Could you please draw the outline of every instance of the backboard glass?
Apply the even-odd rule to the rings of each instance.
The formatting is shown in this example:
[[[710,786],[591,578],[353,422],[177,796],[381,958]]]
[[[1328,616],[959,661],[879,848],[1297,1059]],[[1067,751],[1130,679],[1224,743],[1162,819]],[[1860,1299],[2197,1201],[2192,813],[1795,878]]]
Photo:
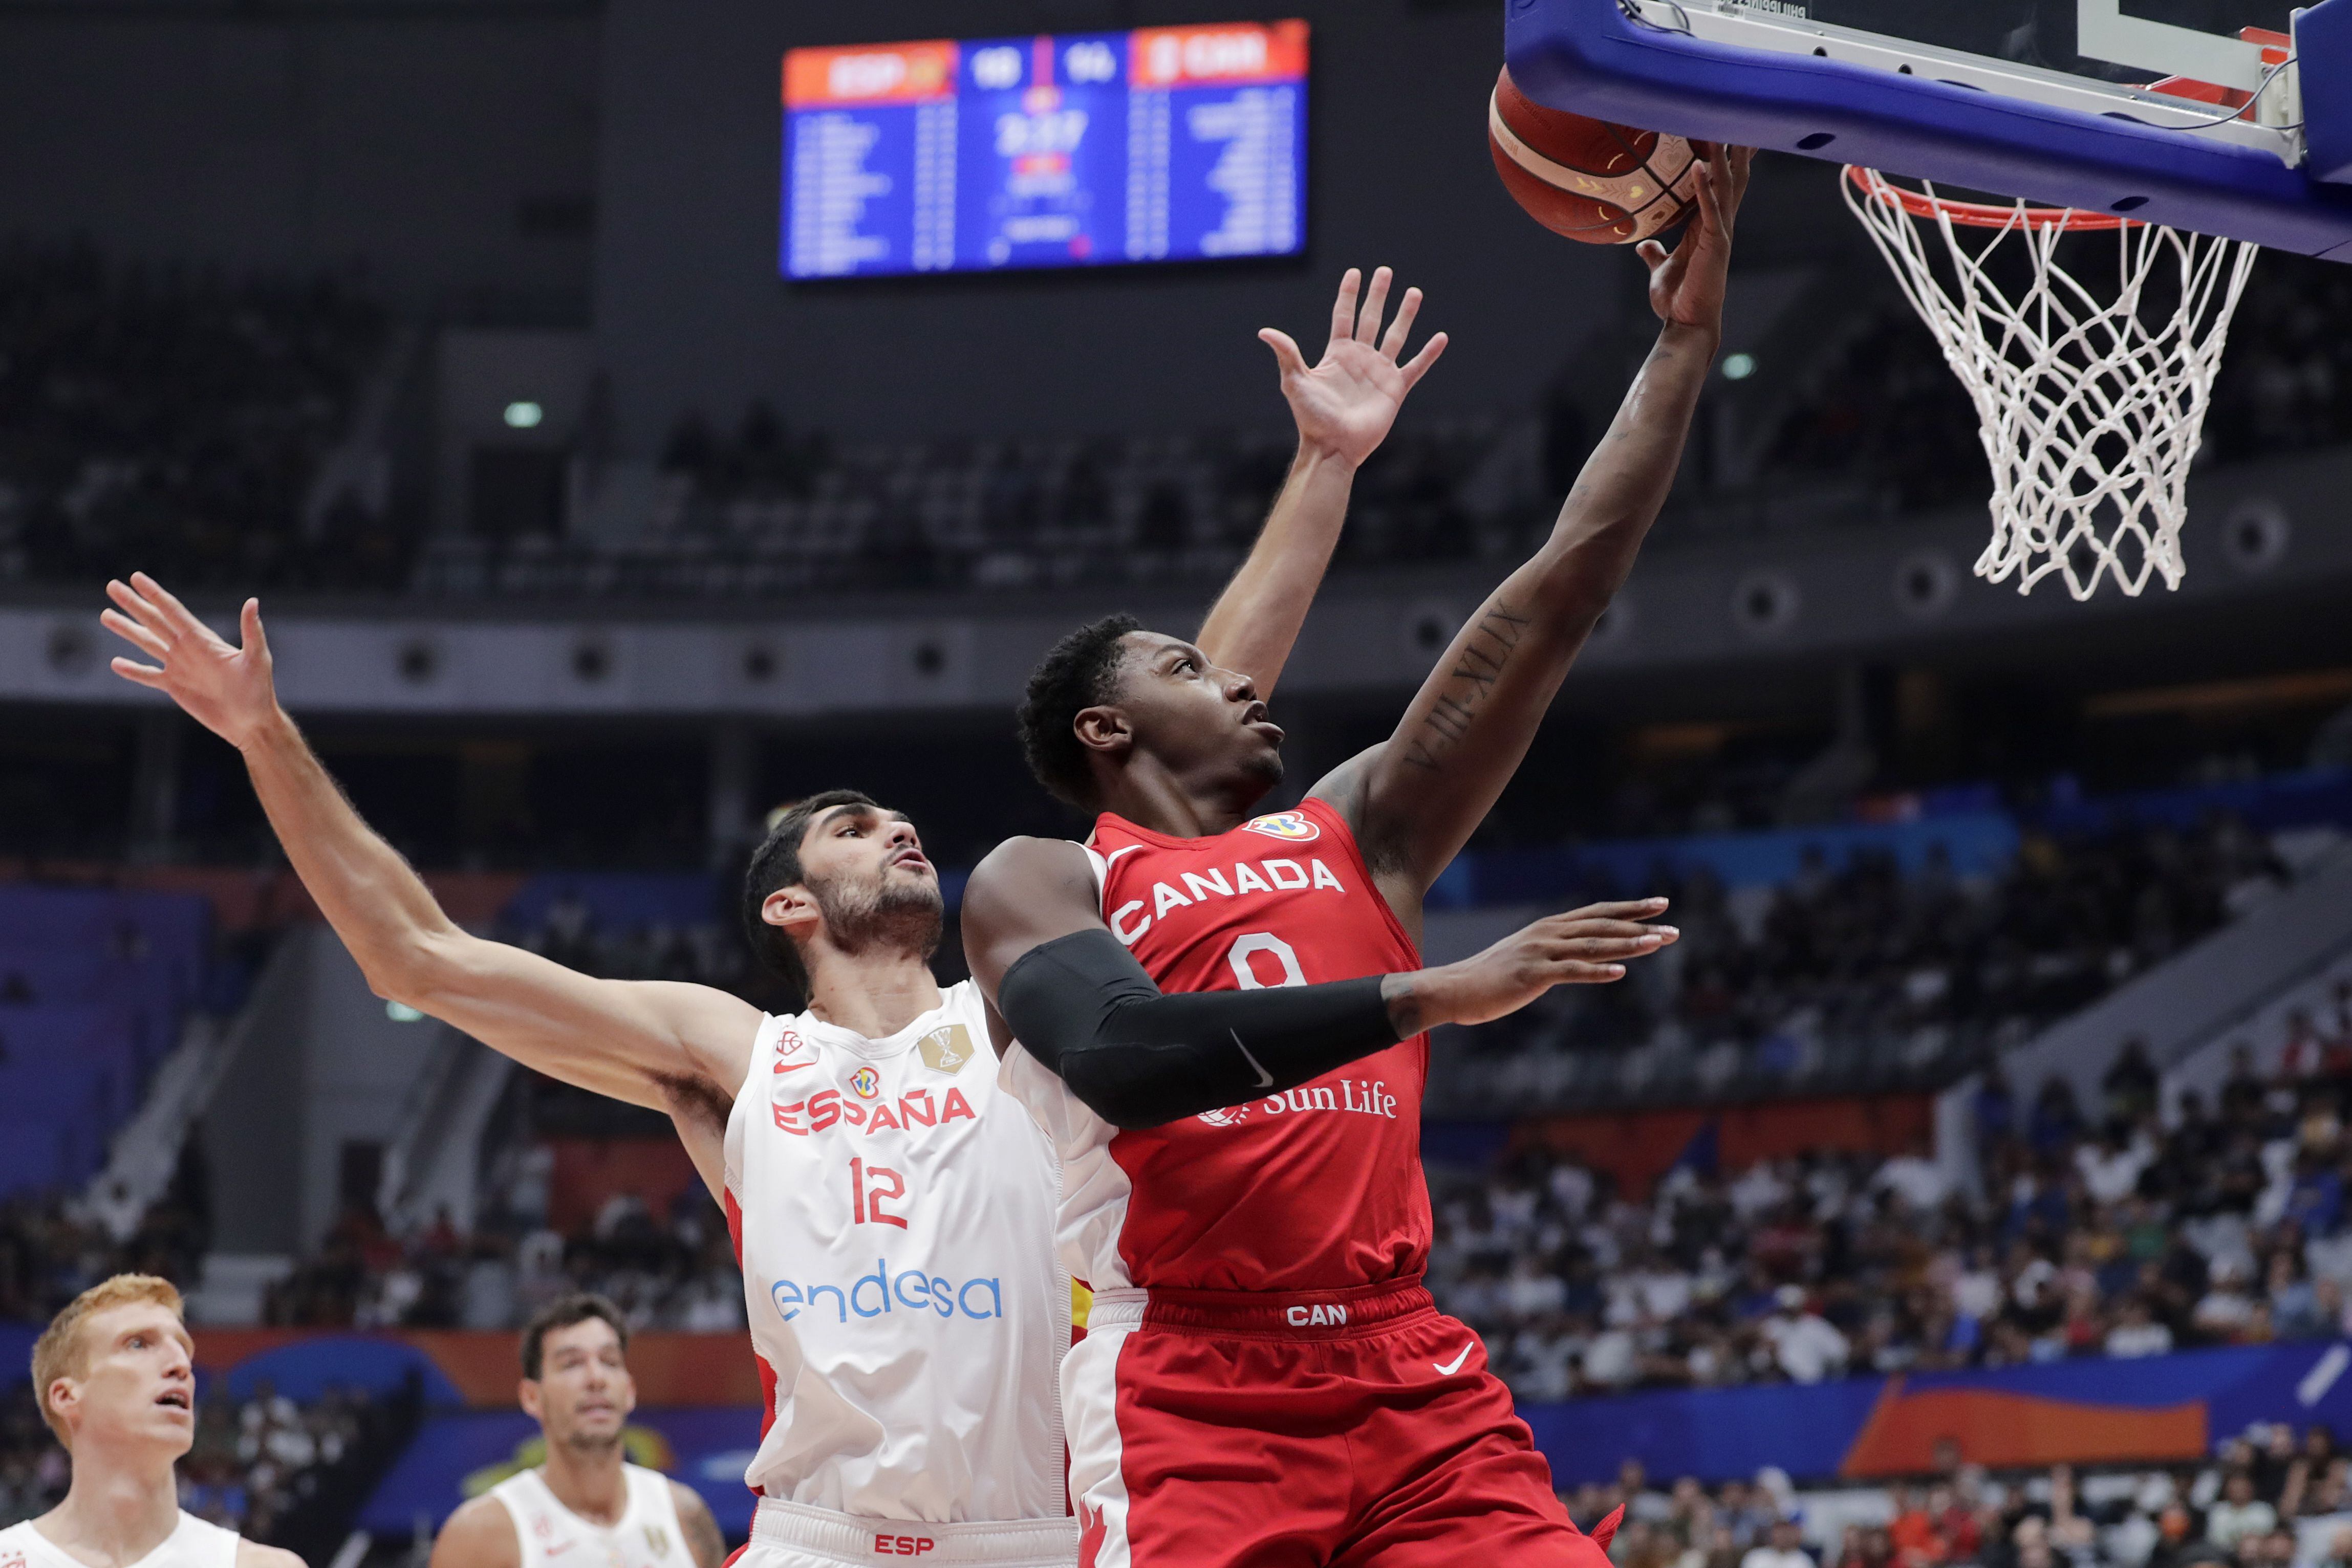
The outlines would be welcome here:
[[[2250,93],[2260,85],[2264,70],[2261,42],[2246,37],[2247,30],[2263,30],[2283,39],[2291,36],[2291,0],[1794,0],[1794,4],[1749,6],[1752,11],[1796,16],[1896,41],[2053,71],[2107,84],[2147,84],[2169,78],[2188,78]]]
[[[1507,0],[1507,56],[1516,83],[1541,103],[1653,130],[1773,148],[2034,202],[2116,214],[2298,252],[2352,259],[2352,187],[2313,179],[2306,169],[2305,121],[2341,112],[2352,89],[2352,60],[2322,57],[2316,46],[2278,75],[2242,118],[2230,116],[2289,53],[2277,40],[2310,35],[2317,15],[2352,9],[2352,0],[2329,0],[2299,18],[2291,0]]]

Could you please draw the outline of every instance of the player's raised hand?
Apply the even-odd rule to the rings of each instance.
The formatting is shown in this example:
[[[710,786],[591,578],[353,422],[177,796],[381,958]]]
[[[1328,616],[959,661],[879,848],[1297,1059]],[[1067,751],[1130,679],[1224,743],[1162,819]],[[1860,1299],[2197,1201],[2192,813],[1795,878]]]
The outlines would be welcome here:
[[[1433,335],[1411,361],[1401,360],[1423,298],[1419,288],[1408,288],[1384,334],[1381,324],[1393,279],[1390,267],[1377,268],[1359,307],[1360,271],[1352,267],[1344,275],[1334,307],[1330,338],[1319,362],[1310,368],[1295,340],[1276,329],[1265,329],[1257,335],[1275,351],[1281,371],[1282,390],[1297,423],[1302,441],[1357,465],[1368,458],[1388,434],[1407,394],[1443,353],[1449,339],[1443,332]]]
[[[1697,173],[1697,209],[1671,254],[1657,240],[1644,241],[1637,251],[1650,271],[1650,298],[1654,308],[1664,323],[1698,328],[1720,336],[1734,225],[1750,179],[1754,150],[1696,141],[1706,160]]]
[[[1606,984],[1622,977],[1628,961],[1655,954],[1679,938],[1675,927],[1651,925],[1668,906],[1664,897],[1597,904],[1542,919],[1469,959],[1391,979],[1410,981],[1389,998],[1402,1035],[1443,1023],[1476,1024],[1508,1016],[1558,985]]]
[[[269,652],[256,600],[247,599],[241,612],[241,648],[225,642],[151,577],[135,572],[129,582],[110,580],[106,590],[115,607],[102,612],[100,623],[154,662],[147,664],[121,655],[110,660],[110,668],[122,678],[167,694],[186,712],[225,740],[240,747],[257,735],[278,712]]]

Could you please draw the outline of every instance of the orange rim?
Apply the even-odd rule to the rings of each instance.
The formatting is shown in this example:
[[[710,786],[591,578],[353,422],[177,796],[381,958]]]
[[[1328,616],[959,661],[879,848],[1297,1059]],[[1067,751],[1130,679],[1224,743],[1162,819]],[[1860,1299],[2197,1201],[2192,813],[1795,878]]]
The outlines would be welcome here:
[[[2011,205],[1952,201],[1906,188],[1879,173],[1874,185],[1870,176],[1876,172],[1849,164],[1845,171],[1848,178],[1870,199],[1898,207],[1916,219],[1944,218],[1960,225],[1988,228],[2021,227],[2036,232],[2063,229],[2090,232],[2117,230],[2145,223],[2118,214],[2023,204]]]

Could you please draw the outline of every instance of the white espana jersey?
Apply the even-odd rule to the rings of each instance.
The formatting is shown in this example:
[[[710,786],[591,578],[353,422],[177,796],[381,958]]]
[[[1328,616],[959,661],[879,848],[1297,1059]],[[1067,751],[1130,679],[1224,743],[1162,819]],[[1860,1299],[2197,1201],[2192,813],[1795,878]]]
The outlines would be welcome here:
[[[183,1511],[173,1532],[131,1568],[235,1568],[239,1540],[237,1533]],[[42,1535],[29,1520],[0,1530],[0,1568],[85,1568],[82,1563]]]
[[[525,1469],[498,1484],[489,1493],[504,1505],[512,1519],[520,1548],[520,1568],[698,1568],[685,1541],[669,1480],[658,1471],[626,1464],[623,1466],[628,1500],[623,1517],[609,1528],[583,1518],[556,1499],[539,1469]]]
[[[725,1138],[726,1197],[766,1400],[761,1442],[745,1480],[765,1496],[843,1514],[940,1523],[1064,1519],[1068,1511],[1057,1373],[1071,1342],[1070,1279],[1055,1260],[1058,1161],[1024,1105],[1000,1092],[980,993],[968,980],[945,990],[940,1006],[889,1038],[872,1040],[807,1016],[765,1018]]]

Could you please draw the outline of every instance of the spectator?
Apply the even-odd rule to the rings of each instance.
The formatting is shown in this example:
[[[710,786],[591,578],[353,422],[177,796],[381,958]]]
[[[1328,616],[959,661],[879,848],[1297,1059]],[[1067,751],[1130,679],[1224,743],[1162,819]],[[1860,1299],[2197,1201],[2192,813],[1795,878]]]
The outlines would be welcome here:
[[[2107,1355],[2119,1358],[2136,1358],[2169,1354],[2175,1346],[2170,1328],[2156,1319],[2145,1297],[2134,1295],[2125,1301],[2117,1323],[2106,1334],[2103,1347]]]
[[[1751,1547],[1741,1559],[1739,1568],[1817,1568],[1812,1556],[1804,1549],[1801,1530],[1797,1521],[1783,1518],[1771,1524],[1767,1542]]]
[[[1781,1287],[1776,1297],[1776,1311],[1762,1327],[1762,1337],[1780,1370],[1792,1381],[1804,1385],[1843,1375],[1852,1349],[1846,1336],[1811,1308],[1803,1288],[1793,1284]]]
[[[2144,1038],[2136,1036],[2126,1041],[2117,1058],[2102,1079],[2106,1114],[2111,1124],[2138,1124],[2156,1111],[2159,1080]]]
[[[2257,1497],[2254,1476],[2243,1468],[2233,1469],[2224,1478],[2221,1499],[2208,1511],[2205,1538],[2215,1547],[2225,1552],[2236,1552],[2244,1540],[2264,1536],[2276,1529],[2279,1518],[2272,1504]]]

